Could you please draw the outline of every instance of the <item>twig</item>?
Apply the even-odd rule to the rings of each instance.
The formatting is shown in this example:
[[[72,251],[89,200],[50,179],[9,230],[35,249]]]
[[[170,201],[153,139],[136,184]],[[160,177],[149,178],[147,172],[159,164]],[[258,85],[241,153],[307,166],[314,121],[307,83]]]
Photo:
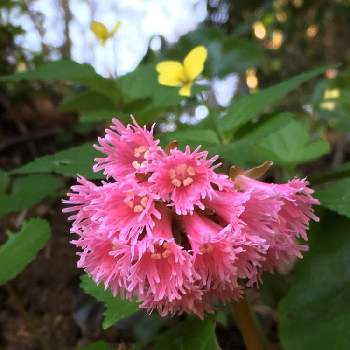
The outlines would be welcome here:
[[[235,321],[240,331],[247,349],[248,350],[266,350],[267,348],[265,344],[266,342],[263,337],[253,316],[248,303],[246,299],[244,298],[236,302],[233,302],[230,307]]]
[[[18,136],[4,141],[4,142],[0,143],[0,151],[1,151],[9,147],[31,140],[39,139],[51,136],[56,134],[62,131],[60,128],[55,127],[55,128],[44,130],[42,130],[28,134],[23,134]]]

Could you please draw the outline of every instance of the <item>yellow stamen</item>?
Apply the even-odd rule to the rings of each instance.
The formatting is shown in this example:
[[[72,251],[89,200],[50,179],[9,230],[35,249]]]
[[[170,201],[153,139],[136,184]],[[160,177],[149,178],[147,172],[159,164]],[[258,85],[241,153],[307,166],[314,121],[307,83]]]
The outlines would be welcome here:
[[[186,179],[182,181],[183,186],[187,187],[188,186],[193,183],[193,179],[191,177],[187,177]]]
[[[147,207],[146,206],[148,202],[148,198],[145,196],[141,198],[140,203],[143,207]]]
[[[139,213],[143,211],[144,209],[145,208],[141,205],[138,204],[134,206],[133,210],[135,213]]]
[[[175,178],[171,181],[172,183],[175,187],[180,187],[181,185],[181,180],[180,180],[176,178]]]

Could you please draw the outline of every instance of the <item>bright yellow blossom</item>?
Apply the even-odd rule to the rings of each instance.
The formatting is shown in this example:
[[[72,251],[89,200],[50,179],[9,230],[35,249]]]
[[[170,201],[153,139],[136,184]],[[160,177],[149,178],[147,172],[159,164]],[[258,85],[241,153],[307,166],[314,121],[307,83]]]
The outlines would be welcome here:
[[[191,93],[191,88],[194,81],[198,76],[202,73],[207,56],[207,49],[202,46],[198,46],[190,51],[184,59],[182,63],[175,61],[164,61],[157,64],[156,69],[159,74],[158,80],[161,85],[172,86],[180,86],[179,95],[184,96],[190,97]]]
[[[324,98],[327,99],[336,99],[340,97],[340,90],[338,89],[326,89],[324,93]]]
[[[106,26],[102,23],[97,21],[92,21],[90,28],[102,45],[105,45],[106,41],[110,38],[114,36],[121,24],[121,22],[117,20],[111,31],[108,30]]]

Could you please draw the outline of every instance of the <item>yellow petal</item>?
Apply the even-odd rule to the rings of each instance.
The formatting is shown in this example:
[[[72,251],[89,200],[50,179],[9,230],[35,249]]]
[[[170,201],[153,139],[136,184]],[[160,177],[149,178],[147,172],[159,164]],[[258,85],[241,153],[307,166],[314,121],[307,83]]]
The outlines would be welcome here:
[[[186,74],[188,78],[188,80],[193,81],[197,78],[198,75],[202,73],[207,56],[207,49],[203,46],[198,46],[190,51],[184,60],[184,66]]]
[[[97,38],[103,45],[108,38],[108,31],[106,27],[103,23],[96,21],[92,21],[90,28]]]
[[[121,21],[118,20],[118,22],[117,20],[114,26],[109,34],[109,37],[112,37],[117,31],[120,27],[121,25]]]
[[[172,86],[177,86],[181,85],[185,78],[183,65],[179,62],[173,61],[164,61],[157,64],[156,69],[159,74],[158,79],[159,83],[163,85]]]
[[[193,84],[189,83],[184,85],[180,88],[179,93],[179,95],[187,97],[190,97],[191,95],[191,87],[192,85]]]

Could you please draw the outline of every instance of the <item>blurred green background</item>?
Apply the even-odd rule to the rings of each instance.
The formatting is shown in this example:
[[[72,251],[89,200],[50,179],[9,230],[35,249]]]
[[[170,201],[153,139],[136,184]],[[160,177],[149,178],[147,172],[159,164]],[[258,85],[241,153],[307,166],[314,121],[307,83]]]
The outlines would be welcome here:
[[[350,0],[303,0],[248,1],[200,0],[108,0],[104,1],[72,0],[0,0],[0,7],[0,280],[0,349],[237,349],[244,349],[243,341],[228,311],[220,305],[217,314],[202,321],[191,317],[162,318],[137,311],[137,305],[119,300],[93,283],[76,268],[75,248],[69,245],[69,227],[61,211],[61,201],[77,173],[98,181],[102,176],[91,171],[93,160],[97,153],[91,146],[115,116],[128,123],[132,113],[140,124],[150,126],[156,121],[155,133],[164,145],[176,139],[181,147],[202,145],[211,154],[219,154],[226,171],[233,164],[247,169],[270,159],[275,163],[264,180],[282,182],[294,176],[308,177],[322,205],[316,210],[322,222],[311,227],[310,250],[303,259],[279,275],[265,275],[261,286],[249,292],[248,298],[271,349],[301,350],[348,349],[350,340],[350,68]],[[204,72],[196,81],[189,98],[178,95],[178,88],[162,86],[157,81],[156,64],[166,59],[181,61],[191,49],[201,44],[209,50]],[[121,27],[102,44],[90,28],[93,20],[103,23],[109,32],[119,20]]]

